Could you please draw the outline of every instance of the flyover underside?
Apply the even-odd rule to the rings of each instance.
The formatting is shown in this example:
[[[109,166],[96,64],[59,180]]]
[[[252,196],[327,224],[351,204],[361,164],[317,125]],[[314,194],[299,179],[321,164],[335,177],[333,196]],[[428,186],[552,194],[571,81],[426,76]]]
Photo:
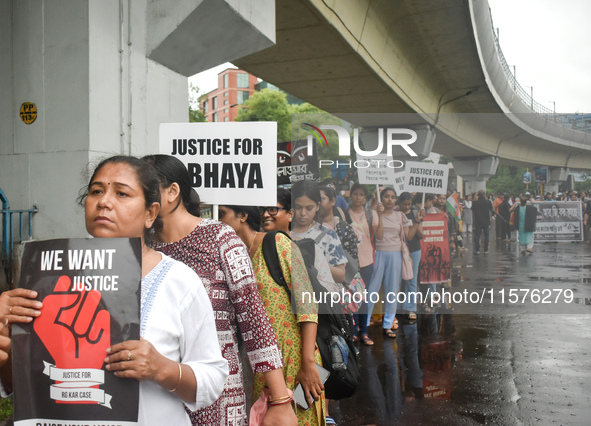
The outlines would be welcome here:
[[[276,46],[235,61],[235,65],[331,113],[419,113],[423,122],[436,126],[438,136],[433,149],[439,153],[456,157],[500,156],[502,163],[523,164],[543,164],[574,169],[591,167],[591,135],[561,128],[532,113],[513,95],[507,103],[507,78],[500,74],[495,45],[486,36],[492,34],[487,0],[475,0],[472,8],[467,0],[381,1],[360,1],[352,2],[312,0],[306,1],[276,0]],[[363,122],[352,122],[359,126],[368,125]]]

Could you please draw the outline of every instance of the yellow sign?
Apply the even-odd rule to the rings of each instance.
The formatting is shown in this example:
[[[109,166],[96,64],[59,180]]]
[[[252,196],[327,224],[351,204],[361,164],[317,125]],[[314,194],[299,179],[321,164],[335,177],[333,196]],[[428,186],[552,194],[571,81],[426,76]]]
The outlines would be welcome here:
[[[26,102],[21,105],[20,112],[20,116],[23,122],[27,124],[27,125],[31,124],[36,120],[37,116],[37,108],[35,104],[31,102]]]

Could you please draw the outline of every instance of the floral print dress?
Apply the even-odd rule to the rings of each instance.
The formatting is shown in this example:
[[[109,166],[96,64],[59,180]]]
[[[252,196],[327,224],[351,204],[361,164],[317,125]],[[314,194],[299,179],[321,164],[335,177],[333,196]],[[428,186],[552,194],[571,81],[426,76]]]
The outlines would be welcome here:
[[[317,322],[317,306],[306,302],[302,297],[302,292],[311,292],[312,288],[300,250],[284,235],[277,232],[276,239],[277,251],[281,268],[289,289],[293,292],[297,308],[297,314],[292,313],[290,297],[286,289],[275,282],[270,274],[262,252],[263,244],[260,244],[252,260],[262,301],[278,341],[283,357],[284,366],[283,371],[287,387],[292,390],[296,387],[295,379],[300,369],[301,359],[302,339],[300,329],[300,322]],[[315,403],[309,411],[302,410],[298,407],[297,415],[299,425],[325,425],[325,401],[323,392],[320,400]],[[264,377],[260,374],[255,374],[255,389],[253,400],[258,399],[265,385]],[[316,350],[315,358],[318,364],[322,364],[320,353]]]

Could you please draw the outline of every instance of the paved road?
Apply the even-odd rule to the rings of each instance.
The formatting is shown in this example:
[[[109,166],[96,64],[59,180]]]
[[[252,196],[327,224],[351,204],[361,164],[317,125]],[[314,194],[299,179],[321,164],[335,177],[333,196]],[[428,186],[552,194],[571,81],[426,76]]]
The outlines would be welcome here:
[[[505,289],[505,304],[498,297],[488,304],[444,307],[429,315],[420,315],[415,324],[402,321],[397,339],[383,339],[380,326],[370,327],[370,335],[377,343],[372,347],[359,347],[363,370],[363,383],[354,397],[332,405],[331,412],[342,425],[544,425],[591,425],[591,245],[580,243],[551,243],[536,245],[534,255],[524,256],[516,252],[516,243],[492,240],[489,255],[473,255],[471,249],[471,234],[466,237],[466,245],[470,250],[456,255],[453,261],[453,279],[450,291],[464,291],[498,295]],[[508,303],[507,297],[512,289],[522,295],[528,290],[529,303]],[[574,302],[569,304],[554,302],[559,291],[572,290]],[[532,289],[552,295],[546,304],[531,302]]]

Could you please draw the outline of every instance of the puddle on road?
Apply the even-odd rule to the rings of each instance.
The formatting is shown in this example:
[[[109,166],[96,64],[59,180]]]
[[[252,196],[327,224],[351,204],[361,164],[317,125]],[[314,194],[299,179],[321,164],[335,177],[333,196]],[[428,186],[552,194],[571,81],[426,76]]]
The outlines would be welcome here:
[[[343,403],[331,406],[330,411],[340,418],[343,424],[392,424],[407,414],[403,409],[404,405],[420,399],[433,408],[440,401],[452,401],[454,391],[461,395],[464,390],[456,388],[454,367],[466,359],[475,359],[486,353],[488,345],[482,342],[489,337],[489,332],[483,328],[462,326],[461,317],[452,315],[432,314],[420,315],[418,321],[411,323],[400,321],[397,339],[389,339],[380,334],[378,327],[370,327],[370,335],[376,344],[372,347],[359,345],[362,383],[354,396]],[[409,410],[415,410],[418,406],[411,406]]]

